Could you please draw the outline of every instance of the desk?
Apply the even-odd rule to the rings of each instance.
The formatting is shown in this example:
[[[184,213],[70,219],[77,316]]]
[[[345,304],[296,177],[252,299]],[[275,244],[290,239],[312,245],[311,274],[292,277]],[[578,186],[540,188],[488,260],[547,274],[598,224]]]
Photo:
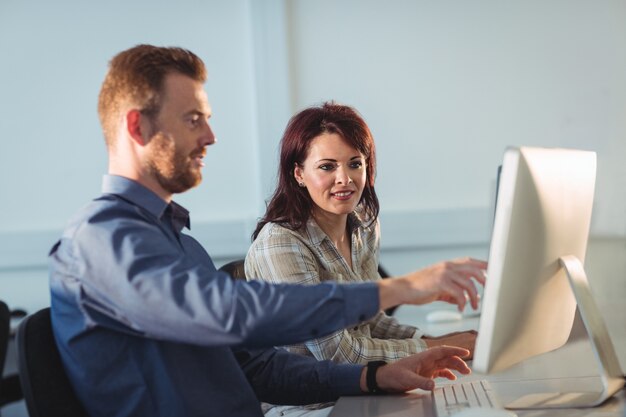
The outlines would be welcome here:
[[[335,406],[329,417],[434,417],[433,406],[430,394],[422,392],[411,393],[395,396],[386,396],[342,397]],[[597,381],[591,378],[562,379],[491,382],[501,401],[511,400],[525,393],[534,392],[538,389],[551,390],[557,387],[579,389],[586,384],[594,386]],[[624,417],[626,409],[626,397],[623,390],[599,407],[584,409],[536,410],[513,410],[520,417],[619,417]]]
[[[462,378],[466,379],[485,379],[489,380],[501,403],[505,404],[523,395],[535,392],[585,390],[599,390],[599,380],[589,342],[583,338],[571,339],[562,349],[532,358],[501,373],[489,375],[475,373]],[[373,417],[377,416],[396,417],[408,416],[415,417],[434,417],[433,406],[429,392],[417,390],[405,395],[387,396],[342,397],[329,417],[343,417],[354,416]],[[623,390],[600,407],[580,409],[544,410],[515,410],[519,417],[561,416],[566,417],[591,416],[603,417],[616,416],[626,416],[626,394]],[[437,384],[447,384],[448,380],[438,380]]]
[[[490,381],[501,403],[505,404],[525,394],[544,391],[584,389],[596,390],[599,385],[596,363],[581,321],[577,316],[572,333],[566,345],[555,351],[531,358],[505,371],[490,375],[472,374],[465,379],[486,379]],[[590,242],[585,267],[592,290],[601,310],[616,348],[622,369],[626,371],[626,315],[623,308],[626,297],[626,239],[597,239]],[[431,394],[417,390],[404,395],[384,396],[342,397],[329,417],[376,416],[398,417],[402,416],[421,417],[434,416]],[[459,322],[435,325],[426,322],[424,318],[427,312],[443,306],[435,303],[427,306],[400,306],[394,314],[401,322],[418,326],[428,334],[438,335],[450,332],[478,328],[479,317],[468,317]],[[626,416],[626,392],[623,390],[599,407],[582,409],[542,410],[515,410],[519,417],[564,416],[570,417],[587,416],[595,417]],[[437,380],[438,384],[448,382]]]

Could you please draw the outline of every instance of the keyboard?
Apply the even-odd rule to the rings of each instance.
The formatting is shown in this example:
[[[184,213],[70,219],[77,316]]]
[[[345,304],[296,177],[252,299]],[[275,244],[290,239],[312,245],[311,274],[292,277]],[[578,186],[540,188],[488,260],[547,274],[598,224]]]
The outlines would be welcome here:
[[[501,408],[496,398],[488,381],[484,380],[471,381],[444,385],[435,388],[432,393],[435,411],[437,417],[451,416],[455,413],[467,408],[477,407],[492,408]]]

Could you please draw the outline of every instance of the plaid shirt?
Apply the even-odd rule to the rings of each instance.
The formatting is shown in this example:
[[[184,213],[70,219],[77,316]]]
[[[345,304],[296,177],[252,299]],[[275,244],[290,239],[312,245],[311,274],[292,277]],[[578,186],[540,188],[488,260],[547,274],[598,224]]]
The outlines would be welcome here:
[[[245,262],[245,271],[248,279],[261,279],[272,283],[315,284],[331,280],[346,283],[381,280],[378,271],[379,233],[379,222],[367,227],[356,214],[351,214],[348,220],[352,233],[351,242],[352,270],[332,242],[311,217],[302,231],[293,231],[274,223],[266,224],[248,251]],[[328,359],[336,362],[349,363],[366,363],[373,360],[393,361],[427,349],[425,343],[421,338],[422,334],[417,328],[400,324],[382,311],[372,319],[363,323],[299,345],[284,346],[292,352],[313,356],[319,360]]]

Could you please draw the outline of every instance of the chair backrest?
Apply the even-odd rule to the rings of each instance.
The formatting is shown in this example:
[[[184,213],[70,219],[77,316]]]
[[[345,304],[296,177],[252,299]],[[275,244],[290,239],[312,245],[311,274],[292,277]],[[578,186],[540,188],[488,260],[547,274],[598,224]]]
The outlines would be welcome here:
[[[380,264],[378,266],[378,272],[382,279],[390,278],[391,276],[387,270]],[[396,305],[395,307],[391,307],[384,311],[387,315],[392,316],[395,311],[397,307]]]
[[[4,375],[4,367],[6,364],[8,348],[11,338],[11,317],[19,317],[18,314],[21,311],[11,311],[5,303],[0,300],[0,389],[0,408],[6,405],[20,400],[23,398],[19,379],[17,374]]]
[[[238,259],[224,265],[219,268],[219,270],[228,273],[232,278],[239,279],[246,279],[245,273],[244,266],[245,259]]]
[[[45,308],[23,319],[19,326],[17,334],[18,365],[21,384],[28,412],[30,417],[88,417],[75,394],[63,367],[53,334],[50,316],[50,308]]]
[[[0,378],[3,374],[6,357],[10,336],[10,311],[6,303],[0,300]]]

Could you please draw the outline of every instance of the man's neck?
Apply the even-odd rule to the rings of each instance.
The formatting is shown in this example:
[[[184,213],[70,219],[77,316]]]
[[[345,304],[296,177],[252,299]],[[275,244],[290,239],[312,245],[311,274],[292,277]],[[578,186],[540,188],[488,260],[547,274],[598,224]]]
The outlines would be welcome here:
[[[111,175],[118,175],[132,180],[144,186],[156,194],[162,199],[168,203],[172,201],[173,194],[165,190],[153,176],[145,174],[138,170],[132,169],[128,169],[128,167],[118,166],[121,164],[112,164],[110,161],[108,172]]]

